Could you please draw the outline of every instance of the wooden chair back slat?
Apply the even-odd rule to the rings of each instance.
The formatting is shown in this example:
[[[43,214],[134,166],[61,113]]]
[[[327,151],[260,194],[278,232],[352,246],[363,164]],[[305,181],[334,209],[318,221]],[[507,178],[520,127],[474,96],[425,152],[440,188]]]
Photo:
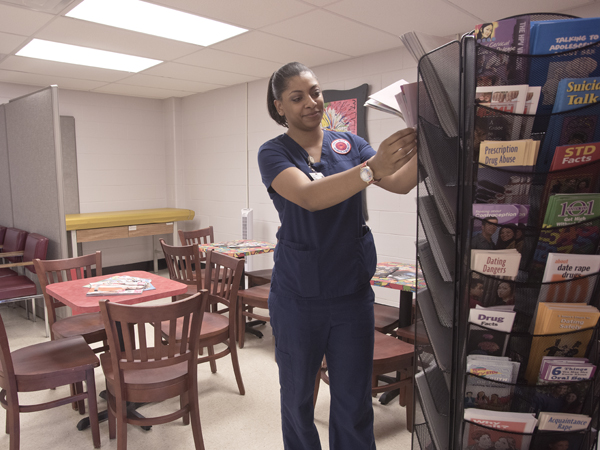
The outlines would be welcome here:
[[[214,242],[214,233],[213,228],[214,227],[210,226],[205,228],[196,230],[188,231],[178,230],[181,245],[202,245]],[[207,256],[205,252],[200,252],[200,258],[201,262],[205,261]]]

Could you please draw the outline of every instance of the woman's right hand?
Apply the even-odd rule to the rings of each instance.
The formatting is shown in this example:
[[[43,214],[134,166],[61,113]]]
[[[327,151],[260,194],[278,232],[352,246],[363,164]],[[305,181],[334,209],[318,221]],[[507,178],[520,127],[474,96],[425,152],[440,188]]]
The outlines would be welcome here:
[[[393,174],[407,163],[417,148],[416,131],[412,128],[406,128],[395,133],[384,140],[380,145],[375,156],[369,160],[369,167],[372,169],[375,179],[380,179]]]

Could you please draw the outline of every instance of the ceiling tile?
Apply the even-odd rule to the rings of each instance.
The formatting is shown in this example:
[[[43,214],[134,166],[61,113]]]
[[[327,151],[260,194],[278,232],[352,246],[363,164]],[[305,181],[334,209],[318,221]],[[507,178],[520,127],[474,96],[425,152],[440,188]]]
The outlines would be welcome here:
[[[38,38],[75,45],[145,57],[164,61],[183,56],[196,51],[201,47],[196,45],[131,31],[71,18],[59,17],[36,35]]]
[[[205,48],[190,55],[177,59],[175,62],[202,67],[211,68],[224,71],[241,73],[258,77],[267,77],[281,65],[279,63],[217,50],[210,48]]]
[[[234,53],[276,62],[283,64],[293,61],[300,61],[309,66],[313,66],[341,60],[349,58],[350,54],[337,53],[323,48],[319,48],[299,42],[260,32],[254,31],[214,45],[213,48]]]
[[[54,19],[53,15],[10,6],[4,4],[0,4],[0,31],[22,35],[29,35],[37,31],[43,26]]]
[[[4,82],[37,86],[45,86],[56,85],[60,88],[87,91],[103,85],[106,83],[100,81],[84,80],[73,78],[58,77],[49,75],[34,74],[12,71],[0,70],[0,81]]]
[[[303,0],[307,3],[309,3],[316,6],[322,7],[330,5],[336,3],[340,2],[342,0]]]
[[[26,72],[38,74],[44,74],[50,76],[72,78],[80,78],[86,80],[93,80],[105,82],[110,82],[117,81],[129,75],[129,73],[125,72],[79,65],[62,63],[32,58],[17,56],[11,56],[0,63],[0,69],[9,70],[19,72]]]
[[[262,0],[258,1],[238,0],[216,1],[180,0],[151,0],[150,2],[192,13],[205,17],[250,29],[255,29],[281,21],[304,13],[314,8],[310,5],[296,0]]]
[[[358,22],[361,22],[398,36],[408,31],[419,30],[439,36],[443,36],[470,31],[480,20],[473,14],[471,8],[461,8],[444,0],[428,0],[404,2],[396,0],[378,0],[377,7],[373,7],[372,3],[361,0],[343,0],[325,8],[330,11]],[[428,14],[423,14],[424,10],[429,11],[435,11],[435,16]],[[482,2],[478,2],[488,6],[490,2]],[[471,3],[463,0],[456,3]]]
[[[3,53],[7,54],[18,50],[27,39],[26,37],[13,34],[4,33],[0,32],[0,53]]]
[[[221,86],[231,85],[256,80],[256,77],[228,72],[214,70],[205,68],[174,63],[163,63],[148,69],[143,72],[144,74],[167,77],[175,78],[194,81],[200,81]]]
[[[9,3],[18,5],[32,10],[45,12],[52,13],[57,13],[61,11],[75,0],[32,0],[2,0],[1,3]]]
[[[142,74],[134,74],[119,81],[119,84],[133,85],[137,85],[145,87],[159,88],[163,89],[184,91],[191,92],[205,92],[210,90],[219,88],[224,86],[219,85],[193,81]]]
[[[160,99],[164,99],[174,97],[185,97],[195,93],[175,90],[170,90],[155,88],[118,84],[114,84],[110,84],[93,90],[93,92],[139,97]]]
[[[326,48],[333,51],[358,56],[399,46],[400,42],[397,36],[381,31],[375,26],[371,27],[323,10],[316,10],[295,18],[286,20],[270,26],[263,27],[262,31],[293,40],[307,43],[316,47]]]

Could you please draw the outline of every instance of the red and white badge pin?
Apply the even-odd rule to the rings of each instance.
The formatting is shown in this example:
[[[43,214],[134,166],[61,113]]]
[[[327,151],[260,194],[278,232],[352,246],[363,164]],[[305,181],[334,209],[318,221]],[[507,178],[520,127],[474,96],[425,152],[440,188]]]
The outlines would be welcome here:
[[[344,155],[348,153],[351,149],[351,144],[345,139],[336,139],[331,143],[331,147],[333,151],[341,155]]]

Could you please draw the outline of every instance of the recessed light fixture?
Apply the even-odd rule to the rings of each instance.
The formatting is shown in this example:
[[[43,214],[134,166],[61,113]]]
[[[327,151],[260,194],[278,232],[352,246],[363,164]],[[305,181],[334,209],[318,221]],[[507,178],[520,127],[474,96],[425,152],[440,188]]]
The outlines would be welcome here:
[[[139,72],[162,62],[163,61],[106,51],[37,39],[34,39],[15,55],[66,63],[75,64],[131,72]]]
[[[85,0],[71,10],[66,16],[79,19],[176,40],[203,46],[207,46],[243,33],[248,30],[191,14],[138,0]]]

